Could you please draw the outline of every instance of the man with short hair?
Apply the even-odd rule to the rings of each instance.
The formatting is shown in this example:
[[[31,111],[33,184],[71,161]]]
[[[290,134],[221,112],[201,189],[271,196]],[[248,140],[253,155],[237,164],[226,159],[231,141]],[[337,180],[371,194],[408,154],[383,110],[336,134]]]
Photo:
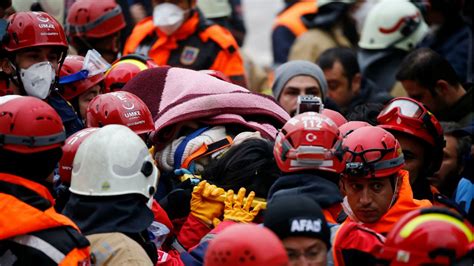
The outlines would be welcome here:
[[[342,205],[348,217],[345,222],[357,222],[381,234],[387,234],[398,220],[406,213],[415,209],[432,206],[428,200],[414,200],[409,181],[409,173],[403,170],[404,160],[400,145],[393,135],[379,127],[366,126],[355,130],[343,139],[344,158],[346,162],[346,168],[341,179],[340,186],[345,197]]]
[[[367,103],[385,103],[392,97],[384,91],[377,90],[376,85],[371,81],[367,79],[363,79],[361,75],[355,52],[349,48],[331,48],[322,53],[317,63],[323,70],[328,86],[328,90],[327,97],[333,100],[338,106],[344,115],[351,113],[356,106]]]
[[[472,88],[466,89],[460,82],[456,73],[448,61],[432,50],[428,48],[420,48],[409,54],[402,62],[397,73],[396,77],[402,84],[409,97],[419,101],[426,105],[436,116],[441,121],[453,121],[458,123],[462,126],[468,125],[474,118]]]
[[[64,31],[60,24],[49,14],[42,12],[19,12],[11,15],[6,31],[6,35],[2,42],[2,49],[7,56],[1,60],[1,67],[3,71],[8,77],[8,82],[14,94],[32,96],[48,102],[60,115],[68,136],[83,128],[83,124],[74,110],[67,102],[57,91],[56,87],[60,70],[67,53],[68,45]]]

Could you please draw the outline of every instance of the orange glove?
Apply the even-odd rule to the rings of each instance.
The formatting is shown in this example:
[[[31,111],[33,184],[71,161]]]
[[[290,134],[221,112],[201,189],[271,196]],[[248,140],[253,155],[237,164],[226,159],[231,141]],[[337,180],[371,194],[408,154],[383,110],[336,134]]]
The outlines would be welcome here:
[[[219,197],[225,193],[224,189],[218,187],[210,184],[205,181],[201,181],[198,185],[194,187],[192,194],[191,205],[190,203],[191,214],[202,221],[208,225],[212,225],[213,219],[222,216],[224,209],[224,205],[220,200],[219,202]]]
[[[230,220],[243,223],[247,223],[252,222],[259,212],[263,207],[262,203],[257,204],[253,209],[251,209],[252,203],[255,197],[255,192],[251,191],[246,199],[245,198],[246,189],[241,187],[235,199],[233,190],[229,190],[226,194],[225,206],[224,213],[224,220]]]

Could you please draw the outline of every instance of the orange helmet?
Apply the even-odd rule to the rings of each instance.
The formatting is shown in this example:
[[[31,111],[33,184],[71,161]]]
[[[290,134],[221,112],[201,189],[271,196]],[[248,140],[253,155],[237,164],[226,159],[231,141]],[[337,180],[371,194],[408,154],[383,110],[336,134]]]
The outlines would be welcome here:
[[[461,217],[447,209],[435,208],[421,209],[415,210],[407,214],[400,220],[395,225],[388,235],[385,244],[378,257],[383,260],[389,261],[391,265],[395,266],[404,265],[453,265],[458,261],[473,251],[473,235],[472,226]]]
[[[393,135],[380,127],[366,126],[357,129],[345,137],[342,142],[344,153],[344,159],[346,163],[346,167],[344,175],[348,176],[371,177],[383,177],[390,176],[397,173],[404,165],[404,161],[401,146]]]

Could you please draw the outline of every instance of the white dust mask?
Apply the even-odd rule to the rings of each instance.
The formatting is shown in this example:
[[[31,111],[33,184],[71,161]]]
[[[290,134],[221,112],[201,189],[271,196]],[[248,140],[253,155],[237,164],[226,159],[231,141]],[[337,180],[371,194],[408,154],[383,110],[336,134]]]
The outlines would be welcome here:
[[[170,35],[176,31],[182,24],[184,20],[185,11],[178,6],[174,4],[168,3],[162,3],[155,6],[153,13],[153,21],[154,25],[158,27],[161,31],[168,35]]]
[[[51,87],[55,79],[55,71],[52,64],[48,60],[43,62],[36,63],[25,69],[20,69],[20,75],[22,83],[27,95],[35,97],[41,99],[45,99],[49,95]]]

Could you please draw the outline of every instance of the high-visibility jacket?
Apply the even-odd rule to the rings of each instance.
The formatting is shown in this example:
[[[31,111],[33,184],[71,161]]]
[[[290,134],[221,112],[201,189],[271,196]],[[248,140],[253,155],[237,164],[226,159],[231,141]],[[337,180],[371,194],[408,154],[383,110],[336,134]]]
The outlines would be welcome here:
[[[196,12],[175,32],[170,37],[154,26],[152,17],[145,18],[135,26],[125,45],[123,53],[125,55],[134,53],[147,55],[151,58],[159,65],[166,65],[191,69],[198,70],[210,69],[220,71],[229,77],[233,83],[246,87],[244,64],[237,44],[231,33],[224,28],[205,19],[199,12]]]
[[[409,180],[409,176],[408,172],[404,170],[400,170],[401,178],[401,185],[400,185],[396,202],[389,209],[377,222],[373,223],[363,223],[362,225],[378,233],[385,235],[390,231],[397,221],[410,211],[417,209],[424,208],[428,208],[432,206],[431,202],[428,200],[418,200],[414,199]],[[353,221],[349,215],[344,223]]]
[[[88,240],[80,233],[78,228],[71,220],[55,211],[53,206],[54,200],[47,188],[33,181],[20,177],[0,172],[0,265],[90,265],[90,253]]]
[[[317,12],[317,8],[316,1],[312,0],[304,0],[293,4],[278,14],[273,25],[272,34],[272,45],[274,61],[275,64],[281,64],[287,61],[290,49],[297,37],[306,32],[308,29],[303,22],[301,18],[305,15]]]

